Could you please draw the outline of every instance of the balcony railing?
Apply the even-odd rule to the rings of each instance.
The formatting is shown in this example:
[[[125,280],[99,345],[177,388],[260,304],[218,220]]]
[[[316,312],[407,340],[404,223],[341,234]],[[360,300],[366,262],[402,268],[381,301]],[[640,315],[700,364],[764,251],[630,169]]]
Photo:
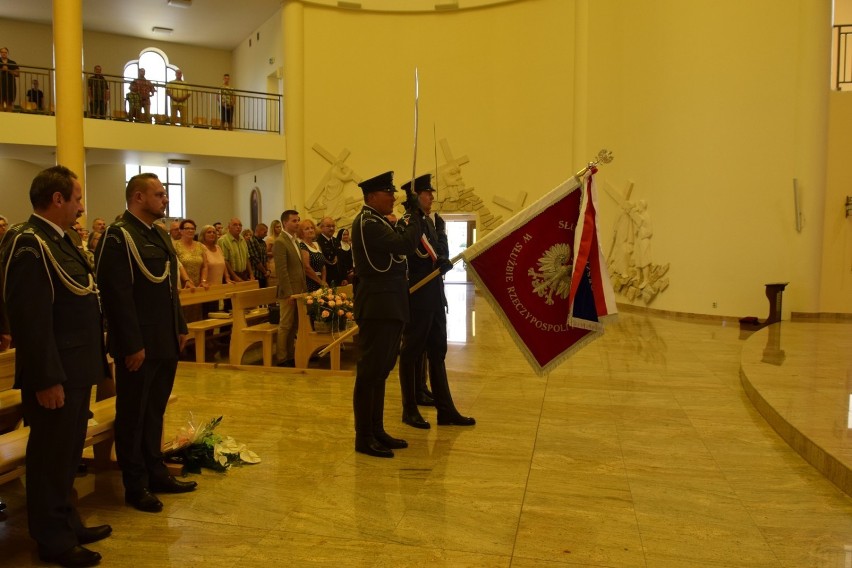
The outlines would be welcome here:
[[[18,77],[14,77],[11,72],[3,72],[2,83],[2,96],[0,102],[0,107],[4,106],[7,111],[50,114],[54,111],[53,96],[53,70],[48,68],[34,67],[18,65]]]
[[[147,113],[144,95],[136,97],[130,88],[133,81],[124,77],[105,75],[100,78],[90,73],[85,73],[87,117],[208,128],[226,128],[228,118],[232,129],[281,133],[281,95],[232,89],[234,105],[229,109],[224,106],[220,88],[182,82],[169,84],[150,81],[154,92],[147,101]],[[171,93],[177,98],[188,96],[181,104],[174,101]]]
[[[91,73],[85,73],[81,87],[84,92],[84,116],[91,118],[143,122],[165,125],[177,125],[218,129],[224,128],[277,133],[282,132],[281,95],[231,89],[233,107],[224,107],[220,88],[181,82],[176,88],[175,98],[189,95],[182,104],[176,104],[168,91],[168,84],[151,81],[154,92],[148,100],[147,113],[141,112],[144,103],[129,94],[132,80],[117,76],[103,75],[98,77]],[[19,65],[19,77],[4,74],[3,95],[9,94],[11,103],[3,110],[30,113],[53,114],[55,110],[54,89],[54,73],[52,69]],[[4,106],[0,99],[0,109]]]
[[[833,28],[833,36],[832,41],[833,45],[834,81],[834,88],[839,91],[846,90],[852,90],[852,45],[850,41],[852,34],[852,25],[835,25]]]

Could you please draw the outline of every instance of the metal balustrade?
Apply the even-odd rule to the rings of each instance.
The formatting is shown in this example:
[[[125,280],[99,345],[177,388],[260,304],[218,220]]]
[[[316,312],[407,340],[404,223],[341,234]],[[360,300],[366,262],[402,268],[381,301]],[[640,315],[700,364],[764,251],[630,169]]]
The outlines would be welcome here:
[[[151,81],[155,93],[149,99],[150,111],[146,117],[143,113],[134,113],[134,102],[129,90],[132,79],[111,75],[102,75],[100,79],[92,73],[84,73],[81,87],[84,93],[84,116],[89,118],[141,122],[163,125],[215,129],[227,128],[227,116],[221,100],[220,87],[215,87],[181,82],[179,89],[190,96],[178,107],[167,93],[168,84]],[[18,65],[19,77],[6,76],[6,86],[14,91],[11,104],[4,109],[0,100],[0,109],[14,112],[53,114],[55,110],[54,85],[54,73],[53,69]],[[231,111],[230,129],[276,133],[282,133],[282,95],[231,89],[235,103]],[[42,94],[30,90],[34,88],[34,80]]]
[[[54,112],[53,87],[53,70],[48,68],[35,67],[17,64],[19,76],[15,78],[10,71],[3,71],[3,77],[1,78],[3,95],[11,94],[11,104],[3,105],[4,101],[0,101],[0,109],[15,112],[51,114]]]
[[[852,25],[835,25],[833,28],[833,59],[835,69],[834,84],[834,88],[839,91],[846,90],[852,90],[852,46],[849,42],[852,35]]]

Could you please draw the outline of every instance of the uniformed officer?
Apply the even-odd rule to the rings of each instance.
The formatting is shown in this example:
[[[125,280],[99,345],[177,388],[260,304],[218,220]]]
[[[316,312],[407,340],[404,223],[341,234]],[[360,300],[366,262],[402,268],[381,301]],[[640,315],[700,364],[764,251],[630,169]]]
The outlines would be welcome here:
[[[454,405],[448,383],[445,362],[447,349],[446,302],[443,279],[437,276],[410,295],[410,319],[403,332],[399,369],[403,408],[402,422],[417,428],[427,429],[431,426],[422,417],[417,407],[416,392],[416,369],[420,366],[424,351],[428,360],[431,385],[439,425],[471,426],[475,424],[475,419],[461,415]],[[408,255],[408,279],[411,287],[438,268],[444,273],[453,267],[448,258],[445,223],[439,215],[430,211],[434,198],[430,173],[414,179],[414,188],[419,204],[418,215],[422,215],[422,230],[417,249]],[[410,191],[411,181],[402,186],[406,191]]]
[[[159,512],[164,505],[153,493],[180,493],[194,490],[197,483],[180,481],[171,476],[162,461],[161,451],[163,418],[172,389],[179,355],[187,339],[187,328],[179,302],[178,262],[169,234],[153,223],[165,215],[168,199],[166,191],[155,174],[143,173],[131,178],[126,189],[127,209],[118,221],[108,227],[95,253],[98,284],[101,290],[108,327],[108,345],[115,362],[116,392],[115,447],[124,482],[126,503],[142,511]]]
[[[385,217],[393,212],[395,187],[393,183],[393,172],[387,172],[359,183],[364,195],[365,206],[354,220],[351,233],[355,272],[354,295],[354,315],[359,328],[358,342],[360,354],[357,367],[353,399],[356,435],[355,450],[376,457],[393,457],[393,449],[407,448],[407,441],[393,437],[384,431],[383,420],[385,382],[398,357],[402,329],[409,316],[408,284],[406,276],[406,255],[414,251],[421,231],[419,217],[407,215],[394,227]]]
[[[55,166],[39,173],[31,183],[30,196],[34,211],[29,220],[10,229],[4,240],[0,257],[6,277],[4,284],[5,313],[15,344],[15,387],[21,390],[24,417],[30,428],[26,454],[26,485],[29,533],[38,544],[39,555],[42,560],[66,566],[93,566],[99,563],[102,555],[83,546],[110,536],[111,526],[85,527],[72,501],[73,483],[81,457],[86,434],[92,385],[109,376],[103,340],[103,329],[97,289],[88,262],[69,238],[70,227],[83,211],[81,186],[75,174],[63,166]]]

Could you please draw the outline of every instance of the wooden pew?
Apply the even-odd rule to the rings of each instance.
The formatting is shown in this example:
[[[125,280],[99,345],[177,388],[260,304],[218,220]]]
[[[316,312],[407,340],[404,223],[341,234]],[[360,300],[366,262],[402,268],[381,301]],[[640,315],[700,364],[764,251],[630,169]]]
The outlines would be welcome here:
[[[202,288],[188,289],[181,289],[179,293],[182,306],[196,305],[209,302],[217,302],[224,299],[237,292],[258,289],[258,282],[254,280],[226,284],[212,285],[207,289]],[[194,341],[196,362],[205,362],[206,356],[206,335],[209,330],[219,334],[221,328],[231,327],[231,319],[210,318],[187,323],[190,337]]]
[[[258,289],[259,285],[256,279],[251,281],[235,282],[228,284],[218,284],[210,285],[208,289],[200,288],[188,289],[184,288],[179,291],[180,302],[182,306],[196,305],[202,303],[217,301],[224,299],[234,293],[254,289]]]
[[[236,292],[230,297],[232,305],[232,329],[229,356],[229,360],[232,365],[240,365],[245,352],[253,343],[262,342],[263,366],[272,366],[273,347],[279,325],[267,322],[268,312],[265,306],[277,303],[277,289],[273,287],[267,287],[249,291]]]
[[[298,327],[295,350],[295,368],[307,368],[311,355],[334,341],[334,336],[329,333],[317,333],[312,327],[308,314],[305,300],[306,294],[297,295]],[[337,344],[332,347],[329,353],[330,357],[330,370],[340,370],[341,350],[341,345]],[[335,288],[338,293],[345,293],[351,298],[353,294],[352,285]]]
[[[30,428],[22,425],[21,395],[19,390],[4,389],[0,393],[0,485],[25,475],[26,449]],[[91,403],[90,410],[93,415],[88,424],[84,447],[93,447],[94,462],[102,467],[114,467],[114,458],[112,450],[114,437],[113,429],[115,418],[115,393],[114,378],[108,377],[98,384],[95,391],[96,402]],[[0,353],[0,384],[12,384],[7,374],[11,372],[11,381],[14,377],[14,363],[15,349]],[[177,398],[173,394],[169,399],[169,404]],[[175,474],[180,474],[179,467],[175,470],[169,469]]]
[[[0,353],[0,433],[4,433],[12,430],[18,427],[22,418],[21,395],[19,390],[13,390],[12,388],[14,381],[14,364],[15,350],[11,349],[4,352]]]

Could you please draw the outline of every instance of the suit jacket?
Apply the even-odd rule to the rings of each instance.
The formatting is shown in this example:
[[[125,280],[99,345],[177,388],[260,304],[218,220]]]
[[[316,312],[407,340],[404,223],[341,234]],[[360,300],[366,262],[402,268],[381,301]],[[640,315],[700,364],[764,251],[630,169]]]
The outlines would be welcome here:
[[[278,281],[277,298],[285,299],[294,294],[304,293],[307,289],[306,280],[301,254],[294,245],[290,237],[282,231],[273,244],[273,257]]]
[[[339,285],[341,281],[345,278],[346,274],[341,272],[341,265],[339,261],[340,245],[335,236],[328,238],[324,234],[318,233],[315,239],[321,250],[327,263],[326,266],[326,281],[333,285]]]
[[[187,328],[180,305],[178,290],[178,263],[171,239],[165,231],[157,226],[150,228],[126,210],[121,219],[108,227],[98,245],[95,255],[97,276],[108,326],[109,353],[116,359],[136,353],[144,348],[148,359],[177,359],[179,350],[179,334],[187,334]],[[151,282],[140,269],[136,260],[128,249],[122,227],[130,235],[147,270],[156,277],[164,274],[167,260],[170,264],[169,276],[160,283]]]
[[[9,228],[1,255],[4,272],[8,265],[4,296],[11,332],[16,343],[15,372],[15,387],[34,392],[62,383],[66,387],[88,387],[109,376],[104,346],[102,320],[98,297],[94,294],[76,295],[63,284],[57,269],[45,255],[37,236],[41,238],[66,277],[83,286],[90,286],[92,272],[86,259],[73,244],[63,239],[51,225],[33,214],[27,222]]]
[[[409,318],[409,300],[406,256],[415,250],[422,230],[419,216],[413,214],[407,223],[402,222],[393,227],[377,210],[365,205],[353,222],[351,233],[353,258],[355,267],[354,300],[354,314],[356,320],[373,319],[392,319],[407,322]]]
[[[410,306],[412,310],[443,310],[446,305],[443,280],[441,276],[437,276],[410,295]],[[449,250],[444,220],[436,213],[434,225],[426,217],[422,217],[422,229],[421,234],[425,236],[434,250],[437,256],[447,258]],[[434,271],[437,266],[428,254],[422,242],[418,241],[418,246],[414,253],[408,255],[409,272],[408,277],[409,285],[412,286]]]

